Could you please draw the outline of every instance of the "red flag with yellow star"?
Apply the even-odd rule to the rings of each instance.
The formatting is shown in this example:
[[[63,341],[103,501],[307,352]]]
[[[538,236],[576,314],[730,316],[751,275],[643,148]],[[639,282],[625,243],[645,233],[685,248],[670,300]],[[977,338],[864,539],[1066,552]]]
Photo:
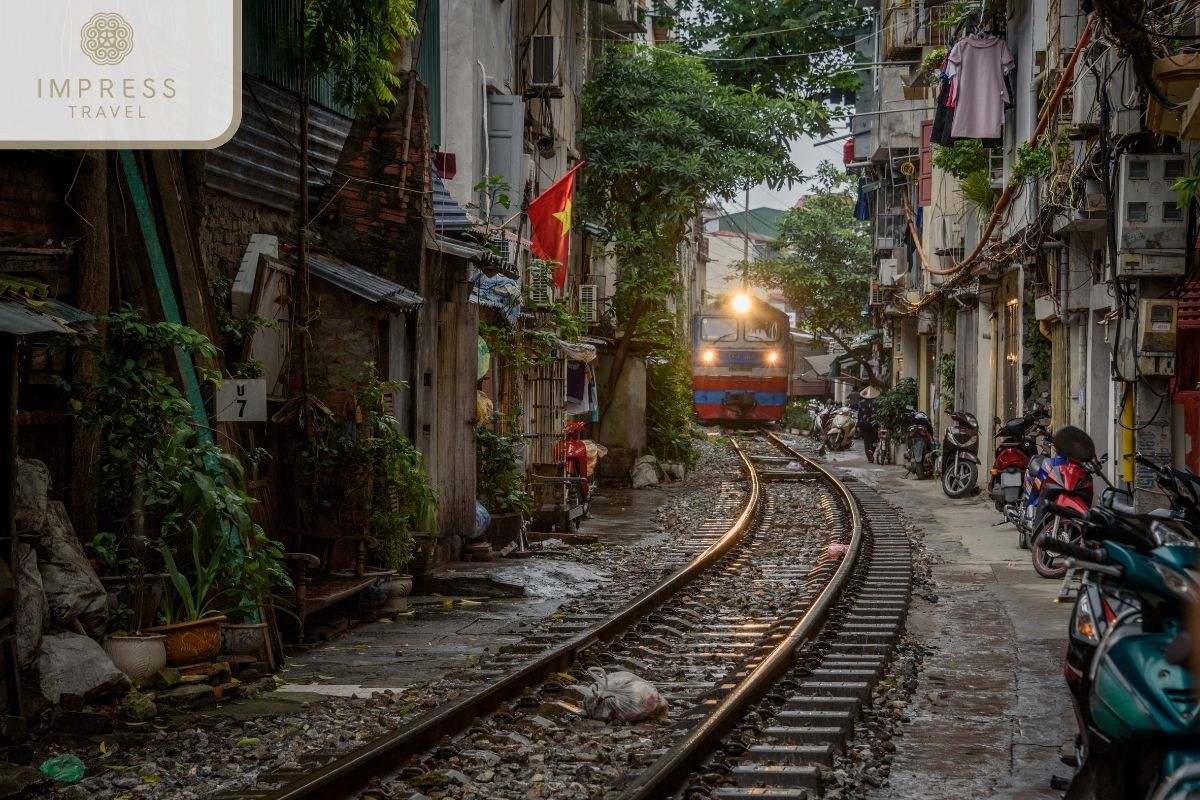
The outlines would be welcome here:
[[[556,262],[553,272],[554,285],[560,290],[564,287],[566,276],[566,267],[569,251],[569,235],[571,227],[575,173],[585,162],[580,162],[529,204],[528,213],[533,232],[531,248],[535,255],[544,260]]]

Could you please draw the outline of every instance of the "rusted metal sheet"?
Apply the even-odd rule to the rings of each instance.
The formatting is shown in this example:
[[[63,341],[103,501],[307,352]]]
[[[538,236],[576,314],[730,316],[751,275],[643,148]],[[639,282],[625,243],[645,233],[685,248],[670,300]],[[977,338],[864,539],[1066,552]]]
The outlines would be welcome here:
[[[246,76],[243,85],[243,116],[238,132],[230,142],[208,154],[206,161],[206,184],[209,189],[252,201],[289,214],[296,209],[299,199],[299,112],[297,95],[270,83]],[[310,171],[309,176],[310,194],[320,198],[329,184],[340,184],[334,176],[337,161],[351,125],[350,118],[315,103],[310,106]]]

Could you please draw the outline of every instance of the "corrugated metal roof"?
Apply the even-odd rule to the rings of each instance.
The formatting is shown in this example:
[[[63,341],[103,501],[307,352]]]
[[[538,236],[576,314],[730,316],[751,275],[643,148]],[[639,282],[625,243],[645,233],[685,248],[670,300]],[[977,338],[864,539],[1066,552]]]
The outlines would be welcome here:
[[[403,311],[415,311],[423,307],[424,301],[421,296],[402,286],[361,268],[352,265],[328,255],[311,253],[306,256],[306,263],[312,273],[355,295],[376,303]]]
[[[454,232],[471,230],[474,226],[464,210],[450,194],[438,173],[435,169],[432,173],[433,189],[433,210],[435,230],[439,233]]]
[[[44,333],[58,333],[73,334],[82,332],[94,318],[81,310],[56,300],[41,301],[35,306],[14,300],[0,299],[0,332],[20,336]]]
[[[267,206],[291,214],[299,201],[298,104],[296,96],[277,86],[245,75],[243,81],[242,122],[234,138],[225,145],[209,152],[206,158],[206,182],[208,188]],[[309,181],[312,198],[320,197],[331,178],[352,123],[350,118],[313,103],[310,107],[310,166]]]

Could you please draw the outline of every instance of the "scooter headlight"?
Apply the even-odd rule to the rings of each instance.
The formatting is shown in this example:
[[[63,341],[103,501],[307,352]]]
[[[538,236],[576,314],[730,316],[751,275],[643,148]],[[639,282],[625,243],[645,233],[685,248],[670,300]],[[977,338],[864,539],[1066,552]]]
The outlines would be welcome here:
[[[1076,636],[1095,646],[1099,642],[1099,632],[1096,618],[1093,613],[1089,596],[1086,591],[1081,591],[1075,610],[1074,632]]]
[[[1150,533],[1157,546],[1196,547],[1196,540],[1179,532],[1171,526],[1160,521],[1153,521],[1150,526]]]
[[[1180,598],[1187,601],[1195,601],[1197,597],[1197,586],[1191,578],[1185,574],[1155,562],[1152,562],[1154,568],[1161,578],[1166,586]]]

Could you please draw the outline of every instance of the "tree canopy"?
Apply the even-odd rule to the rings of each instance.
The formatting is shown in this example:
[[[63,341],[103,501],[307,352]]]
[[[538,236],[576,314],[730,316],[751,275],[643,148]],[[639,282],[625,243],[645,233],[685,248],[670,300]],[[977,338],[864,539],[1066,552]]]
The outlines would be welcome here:
[[[857,88],[859,80],[852,66],[857,58],[847,44],[870,23],[870,14],[851,0],[683,0],[675,29],[687,52],[704,56],[707,65],[721,81],[745,88],[757,88],[772,95],[814,98],[825,94],[831,89],[851,90]]]
[[[611,248],[617,260],[618,284],[614,307],[624,331],[613,372],[614,386],[633,339],[652,345],[668,341],[676,329],[667,301],[678,285],[677,248],[685,242],[698,210],[711,197],[731,198],[743,187],[763,181],[774,188],[802,177],[789,155],[788,142],[823,112],[817,102],[769,97],[760,92],[723,84],[700,60],[670,49],[614,44],[603,53],[583,94],[583,128],[578,139],[587,163],[580,193],[586,218],[605,227],[611,234]]]
[[[798,207],[789,211],[779,222],[778,257],[748,264],[749,278],[755,285],[781,290],[788,305],[795,311],[799,328],[836,340],[849,351],[848,338],[866,329],[867,320],[863,313],[872,275],[872,246],[868,225],[854,218],[855,201],[854,180],[827,161],[819,166],[811,194],[803,198]],[[861,359],[872,379],[876,377],[872,367]]]
[[[414,0],[304,0],[304,42],[308,57],[308,77],[327,73],[332,80],[332,93],[335,101],[350,107],[380,111],[396,102],[393,90],[401,85],[391,58],[400,51],[404,41],[412,39],[419,30],[413,17]]]

